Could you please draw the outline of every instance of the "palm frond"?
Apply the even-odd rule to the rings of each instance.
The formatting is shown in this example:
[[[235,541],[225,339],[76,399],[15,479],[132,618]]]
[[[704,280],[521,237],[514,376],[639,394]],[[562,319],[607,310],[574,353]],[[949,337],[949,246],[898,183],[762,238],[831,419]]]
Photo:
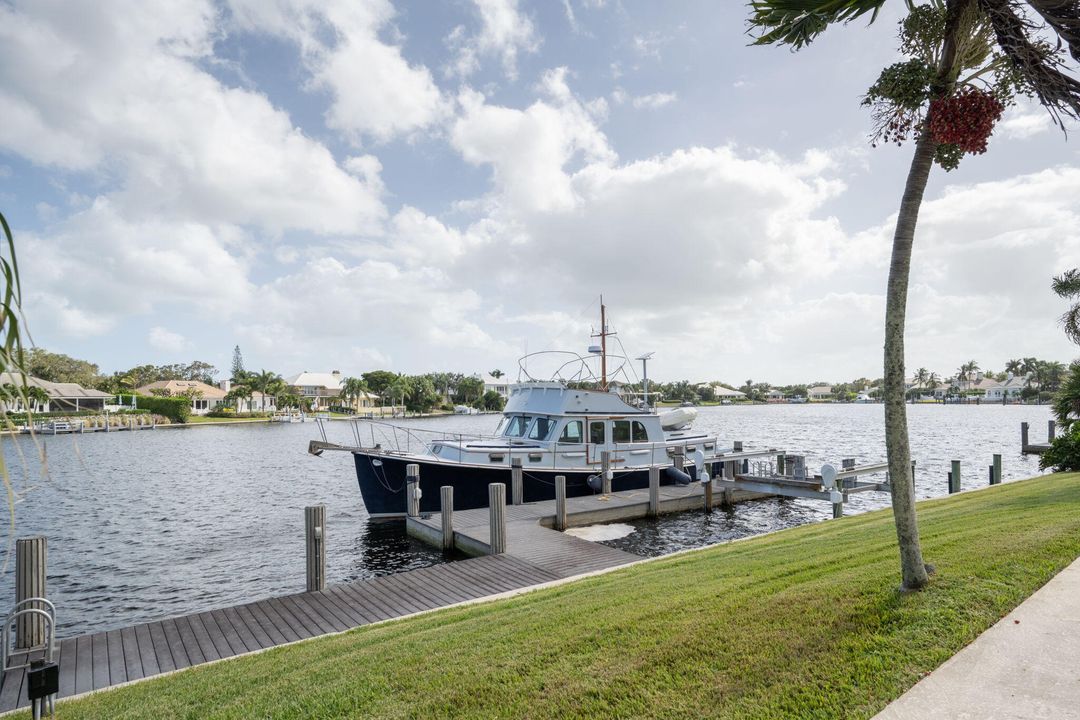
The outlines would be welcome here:
[[[753,44],[786,44],[798,49],[810,43],[831,24],[851,21],[871,12],[870,22],[874,21],[885,0],[752,0],[751,5],[750,33],[758,32]]]
[[[1066,271],[1059,276],[1052,278],[1052,290],[1060,297],[1068,299],[1080,296],[1080,269],[1075,268]]]
[[[1080,62],[1080,3],[1075,0],[1027,0],[1027,4],[1031,6],[1055,32],[1069,49],[1070,54],[1076,61]]]
[[[1012,63],[1024,82],[1061,128],[1065,129],[1062,116],[1080,119],[1080,81],[1065,72],[1065,66],[1055,53],[1038,40],[1039,33],[1049,27],[1060,40],[1074,49],[1074,42],[1080,40],[1080,35],[1075,27],[1066,25],[1067,11],[1077,12],[1078,4],[1076,0],[1045,0],[1022,3],[1018,0],[978,0],[979,5],[993,26],[999,47]],[[1042,5],[1055,21],[1047,20],[1046,26],[1029,19],[1022,8],[1026,4],[1038,10],[1037,5]]]

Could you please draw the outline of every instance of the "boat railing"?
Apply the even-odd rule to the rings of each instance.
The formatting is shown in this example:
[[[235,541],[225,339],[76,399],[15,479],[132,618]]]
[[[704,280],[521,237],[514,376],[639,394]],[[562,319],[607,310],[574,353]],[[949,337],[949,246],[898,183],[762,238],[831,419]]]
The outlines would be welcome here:
[[[353,419],[351,423],[357,447],[378,447],[393,451],[409,453],[428,451],[431,443],[441,441],[460,442],[482,440],[491,440],[506,441],[498,436],[472,433],[449,432],[444,430],[406,426],[398,424],[367,419]]]

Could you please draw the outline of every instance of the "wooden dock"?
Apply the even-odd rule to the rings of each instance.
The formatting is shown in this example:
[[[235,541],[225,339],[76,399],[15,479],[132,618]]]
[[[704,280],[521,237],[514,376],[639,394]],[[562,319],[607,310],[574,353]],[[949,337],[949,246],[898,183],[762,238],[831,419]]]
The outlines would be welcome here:
[[[568,576],[530,563],[511,555],[492,555],[437,565],[379,578],[331,586],[322,591],[295,594],[60,640],[54,650],[54,660],[59,663],[61,699],[322,635],[340,632],[364,625],[532,587]],[[15,654],[0,684],[0,713],[30,706],[26,698],[25,669],[14,667],[27,661],[26,653]],[[609,564],[620,564],[641,558],[605,547]],[[605,567],[598,554],[584,565],[595,569]],[[39,659],[43,653],[37,649],[28,659]],[[58,610],[62,630],[63,607]]]
[[[603,545],[580,539],[553,529],[556,500],[506,506],[506,555],[564,578],[637,561],[641,557]],[[649,490],[641,489],[567,499],[567,528],[647,517],[649,510]],[[453,515],[454,547],[468,555],[483,556],[490,552],[489,508],[454,511]],[[660,487],[659,514],[704,509],[705,493],[703,485],[695,482],[687,486],[667,485]],[[442,526],[439,512],[407,518],[407,533],[438,547],[442,547]],[[734,490],[726,501],[735,502],[766,496],[766,494]],[[716,492],[713,505],[724,503],[724,492]]]
[[[1047,443],[1033,443],[1029,442],[1029,423],[1025,422],[1021,422],[1021,450],[1022,454],[1042,454],[1048,451],[1056,435],[1056,425],[1055,420],[1049,420],[1048,424]]]

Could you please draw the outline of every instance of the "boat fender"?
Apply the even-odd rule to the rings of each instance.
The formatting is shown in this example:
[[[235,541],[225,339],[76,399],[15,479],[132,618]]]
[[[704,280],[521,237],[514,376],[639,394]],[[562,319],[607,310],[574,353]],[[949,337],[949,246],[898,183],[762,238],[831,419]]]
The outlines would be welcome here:
[[[691,476],[685,472],[680,471],[673,466],[665,467],[663,472],[666,479],[672,484],[683,486],[689,485],[692,481]]]
[[[593,492],[598,493],[602,491],[603,486],[602,479],[600,474],[589,475],[587,479],[587,485]]]

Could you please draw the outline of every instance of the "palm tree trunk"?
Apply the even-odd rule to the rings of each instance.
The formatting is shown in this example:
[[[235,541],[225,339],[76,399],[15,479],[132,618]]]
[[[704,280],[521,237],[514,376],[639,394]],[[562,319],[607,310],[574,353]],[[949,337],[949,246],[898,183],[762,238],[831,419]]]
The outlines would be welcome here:
[[[928,584],[928,574],[922,556],[915,507],[905,400],[904,334],[906,317],[906,306],[913,241],[920,207],[932,165],[936,145],[928,133],[923,133],[917,143],[908,176],[895,230],[887,291],[885,325],[884,375],[885,424],[892,504],[900,552],[903,590],[916,590]]]

